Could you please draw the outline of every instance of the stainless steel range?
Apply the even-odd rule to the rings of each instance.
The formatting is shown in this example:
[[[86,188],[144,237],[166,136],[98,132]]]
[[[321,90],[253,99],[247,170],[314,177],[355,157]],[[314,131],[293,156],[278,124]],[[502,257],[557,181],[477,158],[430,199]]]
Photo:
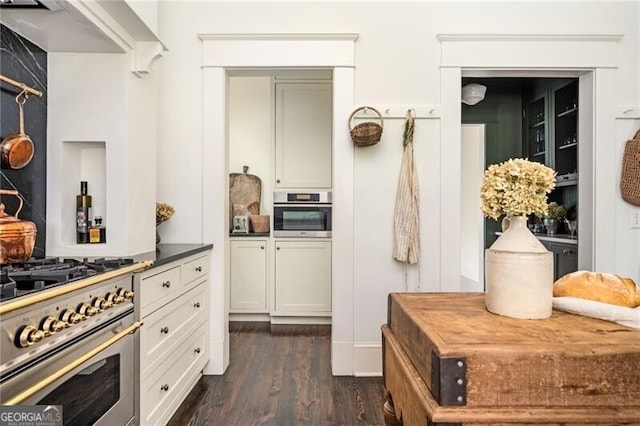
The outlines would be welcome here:
[[[1,267],[0,302],[0,403],[4,405],[62,405],[64,424],[92,424],[119,425],[134,424],[134,400],[135,332],[142,324],[134,321],[133,274],[149,267],[151,263],[119,258],[86,260],[44,259]]]

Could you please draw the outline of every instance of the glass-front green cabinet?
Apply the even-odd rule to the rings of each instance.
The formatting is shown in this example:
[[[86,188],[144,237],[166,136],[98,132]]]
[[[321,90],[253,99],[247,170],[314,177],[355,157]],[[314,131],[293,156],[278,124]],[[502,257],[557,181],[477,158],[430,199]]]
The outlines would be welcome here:
[[[556,80],[542,90],[538,90],[535,95],[525,99],[523,113],[526,125],[526,132],[524,140],[523,153],[532,161],[542,162],[557,171],[557,186],[576,185],[578,173],[577,150],[579,142],[578,127],[578,79],[572,79]]]

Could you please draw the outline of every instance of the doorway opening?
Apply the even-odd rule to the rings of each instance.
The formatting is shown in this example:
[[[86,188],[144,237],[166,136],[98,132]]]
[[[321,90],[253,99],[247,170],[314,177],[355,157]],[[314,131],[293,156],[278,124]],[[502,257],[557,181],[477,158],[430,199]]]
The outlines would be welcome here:
[[[462,86],[474,83],[487,87],[484,99],[473,105],[461,103],[462,142],[461,157],[461,205],[466,212],[465,199],[471,196],[479,199],[479,186],[482,174],[487,167],[513,158],[525,158],[545,164],[557,172],[556,187],[549,197],[549,201],[561,205],[562,215],[559,228],[550,233],[543,225],[542,220],[534,215],[529,216],[529,227],[548,250],[554,253],[554,278],[590,265],[579,264],[579,251],[584,250],[590,252],[580,258],[592,259],[589,234],[583,241],[569,229],[569,220],[572,226],[580,221],[578,217],[580,210],[590,211],[592,207],[586,203],[592,198],[579,199],[580,178],[579,169],[588,166],[586,160],[580,161],[580,150],[590,150],[592,136],[587,120],[593,110],[592,87],[583,87],[580,76],[592,73],[538,72],[509,74],[488,71],[481,73],[463,72],[461,80]],[[461,235],[461,288],[467,291],[484,291],[484,250],[492,245],[502,231],[500,222],[484,217],[476,206],[475,212],[461,216],[461,229],[465,227],[465,233]],[[477,164],[482,164],[482,170],[478,169]],[[589,77],[584,83],[592,82]],[[475,165],[475,171],[468,170]]]
[[[275,235],[274,192],[299,191],[309,193],[330,192],[332,188],[331,89],[333,74],[331,69],[260,68],[227,70],[227,162],[230,178],[229,203],[231,220],[248,214],[251,221],[255,215],[271,218],[267,232],[258,232],[250,226],[247,232],[235,233],[230,222],[229,287],[229,321],[254,321],[275,324],[331,324],[331,241],[329,237],[313,238],[311,231],[306,238],[283,237]]]

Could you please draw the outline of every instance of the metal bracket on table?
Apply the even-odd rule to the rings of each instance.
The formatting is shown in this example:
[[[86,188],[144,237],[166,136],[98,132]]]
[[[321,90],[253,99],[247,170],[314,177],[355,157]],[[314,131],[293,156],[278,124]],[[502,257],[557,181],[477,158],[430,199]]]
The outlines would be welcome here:
[[[466,358],[458,357],[442,358],[434,352],[431,353],[431,389],[434,397],[441,406],[462,406],[466,405]]]
[[[449,423],[433,422],[429,419],[427,419],[427,421],[426,425],[429,426],[462,426],[462,423]]]

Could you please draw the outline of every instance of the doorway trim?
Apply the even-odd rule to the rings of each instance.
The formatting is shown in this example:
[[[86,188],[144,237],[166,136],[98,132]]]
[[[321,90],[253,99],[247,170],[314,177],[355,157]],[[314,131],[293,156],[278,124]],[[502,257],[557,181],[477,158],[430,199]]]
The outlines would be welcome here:
[[[592,95],[588,101],[580,97],[580,108],[592,121],[580,120],[581,146],[579,157],[579,200],[593,208],[580,210],[581,232],[579,242],[579,268],[606,268],[610,259],[606,248],[615,247],[615,237],[603,234],[597,224],[608,220],[604,207],[615,204],[615,191],[597,190],[604,185],[610,188],[608,180],[603,183],[598,172],[612,164],[611,154],[598,142],[615,133],[615,116],[609,112],[615,110],[615,72],[618,65],[617,58],[618,44],[623,36],[618,34],[596,35],[583,34],[565,35],[531,34],[439,34],[438,38],[441,46],[441,141],[448,141],[441,144],[441,170],[449,170],[449,178],[441,180],[441,210],[442,223],[440,229],[447,233],[440,236],[441,252],[448,255],[441,257],[441,291],[461,291],[460,262],[461,118],[460,98],[463,74],[476,73],[485,77],[543,77],[558,73],[575,72],[580,78],[580,92]]]
[[[354,329],[353,317],[354,305],[354,148],[347,131],[347,121],[354,104],[355,78],[355,44],[358,34],[200,34],[199,38],[203,43],[203,133],[202,150],[203,172],[203,241],[214,244],[211,268],[210,305],[210,360],[204,371],[205,374],[223,374],[229,362],[228,306],[229,292],[229,273],[228,269],[229,243],[227,224],[229,219],[228,190],[227,76],[230,70],[247,69],[325,68],[333,70],[332,150],[333,154],[332,289],[332,371],[334,375],[353,375]],[[225,167],[212,167],[222,163]]]

